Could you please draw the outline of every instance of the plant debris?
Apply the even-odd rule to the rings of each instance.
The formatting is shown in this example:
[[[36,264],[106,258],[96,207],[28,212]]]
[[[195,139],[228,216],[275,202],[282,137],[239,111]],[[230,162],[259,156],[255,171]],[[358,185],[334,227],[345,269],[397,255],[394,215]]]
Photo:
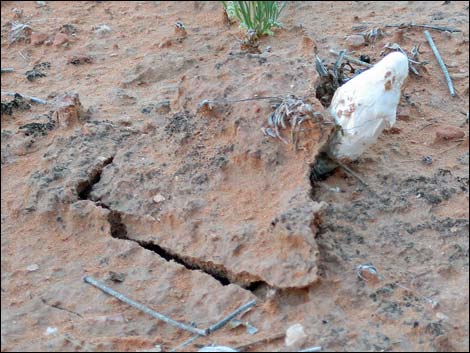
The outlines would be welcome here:
[[[87,55],[72,55],[74,56],[70,57],[67,63],[70,64],[75,65],[90,64],[93,62],[93,58],[91,56]]]
[[[430,31],[425,30],[424,34],[432,50],[445,77],[446,81],[448,85],[448,88],[452,97],[456,96],[455,90],[450,76],[446,66],[433,40],[429,32]]]
[[[269,115],[268,122],[269,127],[263,130],[265,135],[278,138],[285,143],[289,144],[283,137],[280,132],[280,128],[284,129],[290,126],[291,130],[291,142],[297,151],[298,137],[302,123],[308,120],[315,122],[323,122],[323,117],[321,113],[313,111],[312,105],[303,101],[303,100],[291,95],[283,100],[276,109],[276,110]]]
[[[42,123],[34,122],[25,124],[19,127],[19,130],[22,130],[25,136],[31,136],[35,137],[48,135],[47,134],[47,133],[55,128],[55,121],[52,119],[50,113],[48,116],[47,114],[48,121],[44,123]]]
[[[45,72],[43,71],[46,69],[50,69],[51,66],[49,62],[43,62],[34,66],[32,70],[26,71],[25,75],[29,82],[30,80],[31,82],[35,80],[39,77],[45,77],[47,76]]]
[[[32,28],[28,25],[16,21],[12,22],[11,27],[9,38],[10,44],[23,41],[28,42],[29,42],[32,32]]]
[[[387,27],[396,27],[401,29],[408,28],[416,27],[421,28],[431,29],[439,31],[448,32],[461,32],[461,30],[454,28],[439,26],[424,24],[416,24],[412,22],[408,23],[396,24],[388,25],[384,26]]]
[[[411,50],[409,54],[403,49],[402,49],[400,45],[396,43],[392,43],[388,42],[384,47],[384,51],[383,49],[379,56],[383,56],[391,51],[398,51],[402,53],[407,56],[409,64],[409,70],[417,76],[420,76],[420,70],[429,63],[426,61],[419,61],[420,45],[415,45]]]
[[[60,33],[64,33],[69,35],[73,35],[77,33],[78,31],[76,27],[74,25],[70,24],[66,24],[62,25],[59,31]]]
[[[31,105],[26,102],[23,97],[19,94],[15,94],[13,100],[12,100],[8,102],[1,102],[1,114],[12,115],[14,109],[21,110],[27,110],[31,109]]]
[[[345,49],[339,53],[337,53],[338,57],[336,62],[325,66],[322,60],[317,56],[315,60],[315,66],[316,70],[319,75],[319,78],[315,84],[316,99],[319,99],[324,107],[328,107],[330,104],[334,94],[337,89],[361,71],[352,67],[346,54]],[[346,58],[346,62],[342,61]]]

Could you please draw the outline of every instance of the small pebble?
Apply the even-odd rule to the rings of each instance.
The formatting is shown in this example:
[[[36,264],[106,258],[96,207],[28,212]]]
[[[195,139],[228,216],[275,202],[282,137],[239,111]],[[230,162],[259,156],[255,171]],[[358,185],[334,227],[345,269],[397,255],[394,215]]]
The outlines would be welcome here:
[[[27,269],[28,272],[33,272],[38,270],[39,268],[40,267],[36,264],[33,264],[27,267]]]
[[[285,341],[285,345],[288,347],[294,346],[299,347],[304,343],[307,338],[307,336],[304,331],[304,327],[300,324],[294,324],[289,327],[286,331]]]
[[[112,31],[111,27],[105,24],[103,24],[96,27],[94,27],[94,31],[98,36],[102,37],[108,34]]]
[[[163,195],[159,194],[158,194],[154,196],[153,200],[155,203],[159,203],[165,201],[166,199]]]
[[[426,156],[422,158],[422,162],[427,165],[431,165],[433,162],[433,158],[430,156]]]
[[[359,47],[364,45],[365,43],[365,39],[363,35],[351,35],[347,37],[346,38],[346,43],[351,47]]]
[[[35,45],[40,45],[44,43],[48,38],[48,35],[44,33],[38,32],[32,32],[31,37],[31,44],[37,46]]]
[[[45,334],[47,336],[53,334],[54,334],[59,330],[55,327],[47,327]]]
[[[437,128],[435,133],[436,135],[437,140],[452,140],[462,138],[465,136],[465,131],[460,128],[453,126],[442,126],[438,128]]]

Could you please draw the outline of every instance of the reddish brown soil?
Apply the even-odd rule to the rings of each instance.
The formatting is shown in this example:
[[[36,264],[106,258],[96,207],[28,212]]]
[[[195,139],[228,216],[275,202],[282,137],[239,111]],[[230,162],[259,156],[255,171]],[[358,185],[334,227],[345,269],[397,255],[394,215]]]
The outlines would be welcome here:
[[[280,18],[285,27],[260,40],[261,54],[249,54],[240,50],[241,29],[224,23],[220,2],[45,2],[45,7],[34,2],[2,1],[2,67],[13,67],[15,72],[2,74],[2,91],[19,92],[56,103],[2,115],[1,351],[169,351],[192,336],[135,310],[82,281],[86,274],[174,319],[206,327],[254,297],[259,303],[242,317],[259,330],[254,336],[229,325],[185,348],[194,351],[202,345],[216,344],[239,347],[258,341],[245,351],[285,350],[282,334],[291,324],[302,323],[308,336],[304,347],[319,345],[326,351],[468,351],[469,281],[468,101],[469,93],[468,2],[290,2]],[[368,189],[340,170],[323,182],[310,182],[310,168],[329,131],[312,123],[300,137],[300,150],[261,133],[272,110],[269,100],[215,105],[212,112],[197,110],[201,100],[296,95],[310,101],[316,111],[324,111],[315,97],[314,51],[328,62],[336,60],[328,51],[346,46],[345,37],[360,25],[383,28],[386,35],[375,43],[356,48],[356,56],[367,54],[376,63],[386,42],[398,42],[406,51],[421,42],[421,59],[429,62],[421,77],[409,76],[403,91],[396,128],[381,136],[377,144],[351,165],[369,184]],[[382,26],[411,22],[456,27],[462,32],[448,33],[430,31],[454,79],[457,97],[451,98],[442,73],[420,29]],[[28,22],[33,31],[32,40],[46,43],[9,42],[11,21]],[[356,266],[368,263],[374,264],[382,277],[365,281],[357,277]],[[46,61],[51,67],[41,69],[47,76],[28,81],[25,72]],[[186,37],[174,30],[175,21],[183,22],[187,30]],[[66,92],[77,92],[83,108],[70,96],[61,98]],[[105,23],[112,31],[98,34],[96,28]],[[49,127],[47,114],[59,122]],[[423,157],[432,157],[432,163],[423,163]],[[2,103],[13,99],[2,94]]]

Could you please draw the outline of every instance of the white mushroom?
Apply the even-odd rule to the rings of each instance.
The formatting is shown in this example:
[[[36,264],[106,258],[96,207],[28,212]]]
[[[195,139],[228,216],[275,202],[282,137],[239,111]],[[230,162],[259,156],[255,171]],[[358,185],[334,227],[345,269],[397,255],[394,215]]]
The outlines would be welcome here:
[[[406,56],[398,51],[389,54],[370,69],[353,78],[342,86],[336,91],[329,109],[336,123],[341,127],[332,138],[328,147],[328,154],[337,160],[346,159],[353,160],[358,158],[370,145],[374,144],[384,129],[393,126],[396,120],[396,112],[400,97],[401,88],[408,74],[408,60]]]

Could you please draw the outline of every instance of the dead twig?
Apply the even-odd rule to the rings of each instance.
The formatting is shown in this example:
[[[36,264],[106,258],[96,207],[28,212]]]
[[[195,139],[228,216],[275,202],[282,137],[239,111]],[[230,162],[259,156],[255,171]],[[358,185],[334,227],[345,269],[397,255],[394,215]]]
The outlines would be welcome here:
[[[298,351],[301,352],[319,352],[323,349],[322,348],[321,346],[314,346],[316,347],[311,347]]]
[[[4,95],[11,96],[15,97],[17,95],[22,96],[20,97],[29,100],[34,103],[46,105],[44,104],[48,104],[48,102],[39,98],[34,97],[21,94],[12,92],[1,91],[1,94]]]
[[[279,333],[273,336],[260,339],[253,342],[242,345],[235,348],[236,350],[243,351],[253,346],[261,344],[268,343],[275,340],[281,339],[281,338],[285,337],[285,333],[283,332],[281,333]]]
[[[418,57],[420,53],[419,48],[420,50],[420,45],[415,45],[410,52],[410,56],[399,44],[390,42],[385,44],[384,49],[380,55],[383,55],[387,49],[401,52],[403,54],[407,57],[409,64],[409,69],[414,75],[420,76],[418,69],[420,67],[429,64],[425,61],[419,61]]]
[[[221,328],[237,316],[246,311],[252,307],[256,304],[256,300],[252,300],[238,308],[234,311],[229,314],[218,322],[212,325],[207,329],[205,331],[208,335],[217,330]],[[182,348],[186,347],[200,337],[205,335],[196,334],[198,335],[192,337],[171,350],[170,352],[175,352]]]
[[[218,322],[212,325],[206,330],[208,334],[209,334],[221,328],[234,318],[240,314],[246,311],[252,307],[256,304],[256,300],[253,300],[243,305],[222,319]]]
[[[65,311],[71,314],[73,314],[81,318],[83,318],[83,316],[78,313],[68,309],[64,308],[57,304],[56,305],[50,304],[45,300],[46,299],[41,298],[42,303],[52,308],[57,309],[63,311]]]
[[[373,67],[373,65],[362,61],[351,56],[345,54],[343,58],[355,64],[370,68],[371,67]],[[340,56],[341,53],[331,49],[330,52],[331,53],[337,56]]]
[[[449,90],[452,97],[456,96],[455,90],[453,86],[452,80],[450,76],[446,66],[429,32],[430,31],[425,30],[424,34],[429,44],[435,55],[440,67],[443,72],[448,85]]]
[[[176,352],[181,349],[187,346],[193,342],[197,339],[203,336],[199,335],[196,335],[192,337],[174,348],[169,351],[170,352]]]
[[[340,167],[348,174],[356,179],[362,184],[367,187],[369,187],[369,185],[356,173],[350,168],[344,164],[336,160],[335,162],[337,163],[339,167]]]
[[[461,145],[465,140],[466,139],[460,139],[462,140],[457,140],[457,143],[454,145],[444,150],[439,152],[440,153],[436,153],[436,155],[441,155]]]
[[[321,59],[320,59],[318,55],[316,55],[315,60],[315,62],[316,70],[321,77],[328,77],[328,72],[323,63]]]
[[[211,104],[215,103],[216,104],[226,104],[243,102],[259,100],[263,100],[267,99],[272,100],[276,100],[281,101],[283,98],[279,96],[260,96],[262,97],[257,97],[247,98],[235,100],[224,100],[226,99],[220,100],[203,100],[200,104],[200,105]]]
[[[16,71],[12,68],[1,68],[1,73],[10,73]]]
[[[272,102],[280,102],[282,101],[282,97],[278,97],[262,96],[261,97],[243,98],[244,99],[232,100],[223,99],[217,100],[212,100],[206,99],[200,102],[197,107],[197,111],[198,113],[207,111],[211,111],[214,109],[214,105],[221,104],[231,104],[235,103],[251,101],[260,100],[269,100]]]
[[[430,122],[432,123],[428,123],[423,126],[419,129],[417,130],[420,131],[421,131],[431,126],[437,124],[434,122]]]
[[[462,140],[457,140],[457,143],[450,147],[444,150],[434,154],[435,156],[444,154],[445,153],[455,148],[460,146],[460,145],[467,140],[464,139],[460,139]],[[422,159],[409,159],[407,160],[403,160],[400,162],[406,162],[404,163],[413,162],[419,162],[424,160]],[[433,157],[431,156],[430,156],[431,158]]]
[[[392,27],[405,28],[414,27],[430,29],[447,32],[461,32],[461,30],[453,28],[447,27],[439,26],[424,24],[404,23],[403,24],[399,24],[385,25],[385,27]]]
[[[209,330],[202,330],[186,324],[178,322],[147,307],[143,305],[128,298],[122,294],[112,289],[97,281],[93,277],[87,276],[83,278],[85,282],[94,286],[106,293],[114,297],[147,314],[168,324],[186,331],[188,331],[201,336],[207,336]]]

